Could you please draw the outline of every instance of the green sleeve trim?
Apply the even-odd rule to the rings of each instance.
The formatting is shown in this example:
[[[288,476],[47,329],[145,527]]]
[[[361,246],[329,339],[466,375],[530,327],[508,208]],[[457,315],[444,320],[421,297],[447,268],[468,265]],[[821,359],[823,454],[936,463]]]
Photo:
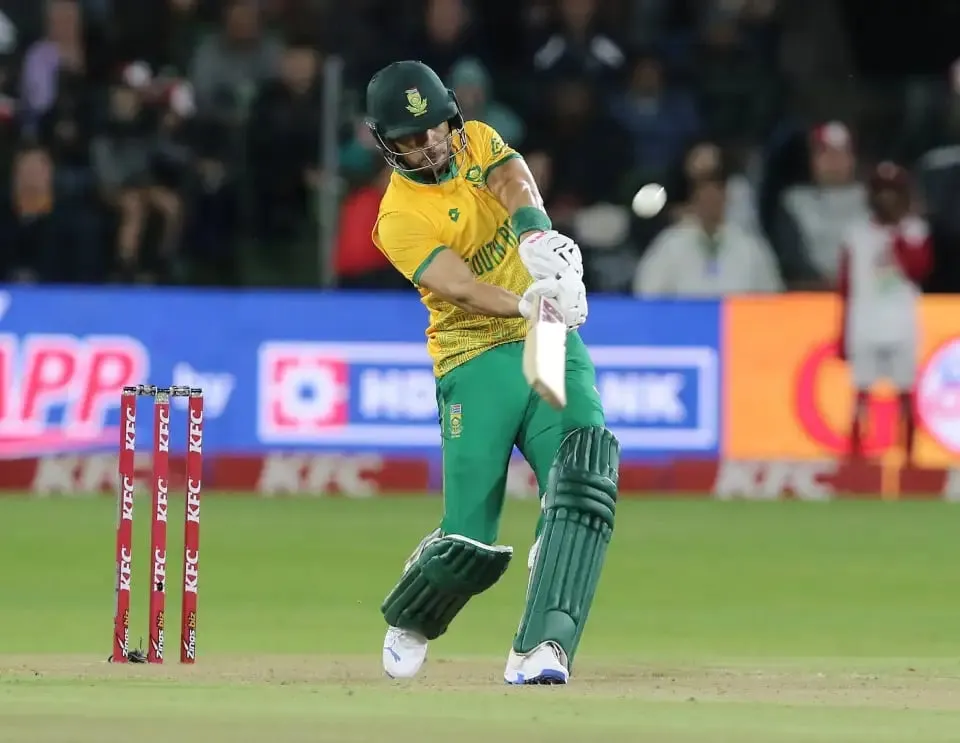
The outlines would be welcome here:
[[[515,235],[520,236],[528,232],[535,231],[546,231],[552,229],[552,223],[548,215],[539,208],[531,206],[522,206],[515,211],[511,218],[511,225]]]
[[[441,245],[432,250],[428,256],[422,261],[414,273],[411,281],[416,285],[419,286],[422,275],[440,252],[447,249],[447,246]]]
[[[522,157],[518,152],[511,152],[499,160],[488,166],[484,172],[483,177],[484,182],[486,182],[491,172],[500,166],[514,159]]]

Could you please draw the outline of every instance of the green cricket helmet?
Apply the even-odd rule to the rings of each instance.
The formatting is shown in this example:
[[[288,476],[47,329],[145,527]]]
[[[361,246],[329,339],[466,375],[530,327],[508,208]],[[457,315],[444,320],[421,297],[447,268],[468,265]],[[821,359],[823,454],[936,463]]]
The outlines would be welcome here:
[[[465,148],[464,119],[454,91],[446,87],[436,73],[431,68],[419,61],[399,61],[391,64],[375,73],[368,84],[366,98],[367,116],[366,121],[384,158],[394,169],[411,172],[447,167],[456,155]],[[397,150],[394,142],[399,138],[423,133],[445,122],[449,124],[448,142],[450,147],[449,159],[443,164],[433,163],[425,148],[404,153]],[[427,164],[415,167],[406,164],[402,156],[420,152]]]

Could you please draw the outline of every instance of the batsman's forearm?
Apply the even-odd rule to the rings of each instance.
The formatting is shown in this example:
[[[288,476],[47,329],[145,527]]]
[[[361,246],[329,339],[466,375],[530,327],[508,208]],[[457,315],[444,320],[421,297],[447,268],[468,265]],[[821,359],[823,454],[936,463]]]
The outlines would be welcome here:
[[[503,184],[501,191],[503,205],[511,215],[521,207],[528,206],[543,210],[544,204],[537,187],[532,177],[520,177]]]
[[[512,226],[518,238],[522,240],[527,234],[551,228],[551,223],[545,211],[544,202],[534,177],[522,158],[514,158],[493,170],[488,180],[488,187],[511,217]]]
[[[520,297],[509,291],[497,286],[474,281],[471,285],[465,287],[448,297],[449,301],[465,311],[475,314],[492,317],[512,318],[522,316],[519,309]]]
[[[532,176],[528,179],[522,178],[508,182],[503,189],[504,194],[503,203],[510,215],[517,236],[520,241],[532,234],[552,227],[546,214],[542,198]]]
[[[463,310],[470,313],[493,317],[520,317],[520,298],[515,294],[500,287],[478,281],[460,256],[448,250],[441,250],[423,272],[420,278],[420,286]]]

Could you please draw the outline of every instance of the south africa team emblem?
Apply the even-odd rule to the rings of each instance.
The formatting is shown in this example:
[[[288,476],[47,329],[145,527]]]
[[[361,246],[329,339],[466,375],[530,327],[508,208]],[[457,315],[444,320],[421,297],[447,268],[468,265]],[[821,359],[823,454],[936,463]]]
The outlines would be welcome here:
[[[457,438],[461,436],[462,432],[462,413],[461,404],[451,404],[449,408],[449,432],[451,438]]]
[[[416,117],[422,116],[427,113],[428,100],[422,97],[417,87],[405,90],[406,97],[408,104],[405,108]]]

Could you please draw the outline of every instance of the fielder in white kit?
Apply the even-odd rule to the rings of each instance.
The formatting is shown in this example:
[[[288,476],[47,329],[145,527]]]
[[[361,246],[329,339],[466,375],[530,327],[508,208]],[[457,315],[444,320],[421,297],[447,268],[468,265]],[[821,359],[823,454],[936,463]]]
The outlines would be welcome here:
[[[850,437],[851,456],[859,457],[863,455],[863,435],[868,426],[869,392],[877,382],[886,379],[897,389],[900,405],[902,443],[908,464],[913,462],[915,427],[913,395],[918,363],[920,285],[932,267],[932,250],[927,222],[911,212],[910,184],[906,171],[894,163],[883,162],[874,170],[869,183],[871,218],[851,225],[843,246],[839,284],[843,305],[840,354],[850,363],[856,394]]]

